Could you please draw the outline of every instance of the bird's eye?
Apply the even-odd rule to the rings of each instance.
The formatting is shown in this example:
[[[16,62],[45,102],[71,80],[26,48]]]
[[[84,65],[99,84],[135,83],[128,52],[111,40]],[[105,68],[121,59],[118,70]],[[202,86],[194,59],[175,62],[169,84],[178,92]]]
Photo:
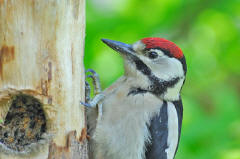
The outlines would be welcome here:
[[[152,51],[148,53],[148,57],[152,59],[154,59],[158,57],[158,53],[153,51]]]

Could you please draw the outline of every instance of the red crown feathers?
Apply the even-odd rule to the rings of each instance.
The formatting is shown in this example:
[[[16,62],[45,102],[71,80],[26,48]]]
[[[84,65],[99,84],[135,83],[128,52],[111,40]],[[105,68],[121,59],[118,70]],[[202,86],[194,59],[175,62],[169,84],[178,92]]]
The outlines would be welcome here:
[[[183,57],[183,53],[181,49],[174,43],[168,40],[161,38],[154,37],[152,38],[143,38],[141,41],[145,44],[146,48],[146,49],[150,49],[159,48],[165,50],[166,50],[174,57],[179,59]]]

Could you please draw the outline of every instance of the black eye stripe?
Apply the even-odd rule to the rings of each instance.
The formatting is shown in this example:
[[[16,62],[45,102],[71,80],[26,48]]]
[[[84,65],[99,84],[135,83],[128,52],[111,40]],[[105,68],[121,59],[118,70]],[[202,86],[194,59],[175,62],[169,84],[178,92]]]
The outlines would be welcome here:
[[[151,69],[143,62],[139,59],[137,58],[135,58],[134,61],[137,69],[143,73],[143,74],[148,76],[152,74],[151,71]]]
[[[132,60],[135,64],[136,68],[145,75],[146,75],[149,80],[150,80],[152,84],[149,87],[149,91],[156,95],[160,95],[165,92],[168,87],[172,87],[182,78],[178,77],[173,78],[169,81],[164,81],[159,78],[153,74],[150,68],[142,61],[137,57],[135,55]],[[182,62],[184,66],[185,64],[184,70],[186,74],[186,69],[185,58],[181,59],[185,61]]]

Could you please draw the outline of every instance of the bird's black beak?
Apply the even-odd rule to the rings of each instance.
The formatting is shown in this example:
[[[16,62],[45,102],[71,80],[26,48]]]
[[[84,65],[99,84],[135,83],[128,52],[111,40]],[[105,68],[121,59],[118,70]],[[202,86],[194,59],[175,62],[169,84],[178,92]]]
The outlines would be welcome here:
[[[114,50],[120,53],[121,54],[126,56],[129,57],[135,56],[134,54],[134,50],[132,49],[132,45],[123,43],[122,42],[106,39],[101,39],[102,41]]]

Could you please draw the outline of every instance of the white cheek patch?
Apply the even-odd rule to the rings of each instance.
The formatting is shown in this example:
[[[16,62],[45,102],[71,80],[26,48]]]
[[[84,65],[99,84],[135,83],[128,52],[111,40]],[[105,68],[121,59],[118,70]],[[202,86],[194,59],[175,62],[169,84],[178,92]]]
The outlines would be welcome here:
[[[169,80],[176,77],[183,77],[184,75],[184,73],[181,62],[178,60],[174,58],[170,58],[164,55],[159,60],[154,63],[152,62],[150,62],[147,64],[157,77],[164,80]]]
[[[162,51],[158,50],[159,52],[159,54],[163,54],[162,57],[161,57],[155,61],[147,57],[142,55],[138,55],[138,59],[139,57],[141,61],[145,61],[144,62],[151,70],[154,75],[163,80],[165,80],[167,81],[173,78],[180,77],[184,77],[184,73],[181,62],[178,60],[174,58],[170,58],[165,55],[164,55]]]
[[[164,81],[169,81],[174,79],[175,78],[180,78],[180,79],[174,86],[167,88],[166,92],[164,93],[162,97],[167,100],[178,100],[179,98],[179,93],[183,84],[184,80],[184,73],[182,65],[180,61],[174,58],[170,58],[164,55],[157,60],[159,61],[152,61],[148,59],[145,58],[147,57],[141,57],[141,60],[145,61],[145,64],[151,69],[152,73],[160,79]]]

